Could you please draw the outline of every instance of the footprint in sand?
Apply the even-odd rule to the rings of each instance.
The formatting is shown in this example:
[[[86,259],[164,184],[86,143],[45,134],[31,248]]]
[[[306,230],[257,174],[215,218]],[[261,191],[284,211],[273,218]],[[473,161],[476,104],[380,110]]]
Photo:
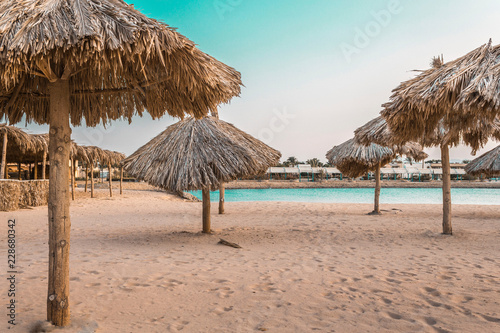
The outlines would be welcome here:
[[[441,293],[435,289],[430,287],[424,287],[423,289],[428,293],[432,295],[432,296],[436,296],[437,297],[441,295]]]
[[[442,306],[442,303],[437,302],[427,299],[426,302],[430,304],[430,305],[434,307],[438,307]]]
[[[424,317],[424,319],[426,323],[427,324],[431,326],[435,325],[438,322],[432,317]]]
[[[219,288],[215,289],[219,292],[217,292],[217,296],[220,298],[227,298],[231,296],[231,295],[235,292],[230,289],[232,288],[226,287],[221,287],[223,288]]]
[[[382,298],[382,301],[386,304],[392,304],[392,300],[386,298]]]
[[[490,322],[500,323],[500,318],[498,318],[486,315],[480,314],[480,316],[484,318],[486,320]]]
[[[162,283],[156,286],[159,287],[171,290],[174,289],[174,288],[184,284],[183,282],[178,280],[172,279],[167,279]]]
[[[398,320],[402,319],[402,316],[396,313],[391,312],[387,312],[387,315],[391,318],[397,320]]]
[[[274,288],[274,283],[267,282],[269,283],[263,283],[257,284],[250,286],[250,288],[257,291],[264,292],[281,293],[285,291],[275,287]]]

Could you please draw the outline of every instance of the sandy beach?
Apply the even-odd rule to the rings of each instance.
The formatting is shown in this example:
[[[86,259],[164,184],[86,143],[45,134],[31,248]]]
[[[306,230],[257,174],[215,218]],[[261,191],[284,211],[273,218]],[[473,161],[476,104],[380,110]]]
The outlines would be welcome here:
[[[453,205],[453,236],[441,235],[441,205],[382,205],[383,216],[366,215],[373,207],[369,204],[333,204],[272,202],[226,203],[226,215],[216,215],[216,204],[212,203],[212,235],[201,235],[201,204],[186,201],[161,191],[128,189],[122,194],[109,198],[107,189],[97,189],[98,198],[91,199],[78,188],[77,200],[71,203],[71,308],[73,325],[56,332],[311,332],[500,332],[500,206]],[[29,332],[34,323],[45,319],[47,283],[47,206],[2,213],[1,234],[7,235],[7,218],[16,218],[18,262],[17,325],[11,332]],[[240,244],[241,250],[218,244],[220,238]],[[1,331],[7,327],[7,319],[2,315]],[[6,260],[2,260],[2,274],[7,271]],[[0,250],[6,254],[6,242],[2,241]],[[2,304],[6,303],[6,293],[2,291]],[[8,286],[2,277],[2,289]]]

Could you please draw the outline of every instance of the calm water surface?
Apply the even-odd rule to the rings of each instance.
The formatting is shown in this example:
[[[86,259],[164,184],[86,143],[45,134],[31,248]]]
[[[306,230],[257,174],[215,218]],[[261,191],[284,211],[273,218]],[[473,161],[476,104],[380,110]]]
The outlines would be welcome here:
[[[318,189],[310,188],[305,189],[226,189],[225,202],[269,201],[304,202],[339,203],[373,203],[374,197],[374,188],[322,188]],[[434,204],[438,204],[442,203],[442,188],[381,188],[380,203]],[[451,190],[452,204],[496,205],[500,205],[500,189],[476,188],[457,188]],[[218,191],[211,192],[211,201],[219,201],[219,196]],[[201,199],[201,191],[192,191],[191,193]]]

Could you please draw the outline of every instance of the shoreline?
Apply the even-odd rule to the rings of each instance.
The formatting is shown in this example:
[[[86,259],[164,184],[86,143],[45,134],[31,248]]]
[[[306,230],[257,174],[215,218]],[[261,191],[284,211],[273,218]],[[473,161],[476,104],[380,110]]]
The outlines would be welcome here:
[[[244,180],[239,180],[224,184],[226,189],[283,189],[306,188],[375,188],[375,180],[358,180],[354,181],[348,180],[334,180],[311,182],[299,182],[295,180],[291,181],[275,180],[250,181]],[[404,180],[383,180],[381,183],[381,188],[442,188],[442,181],[413,182]],[[451,188],[500,188],[500,181],[493,181],[484,182],[476,181],[451,181]]]

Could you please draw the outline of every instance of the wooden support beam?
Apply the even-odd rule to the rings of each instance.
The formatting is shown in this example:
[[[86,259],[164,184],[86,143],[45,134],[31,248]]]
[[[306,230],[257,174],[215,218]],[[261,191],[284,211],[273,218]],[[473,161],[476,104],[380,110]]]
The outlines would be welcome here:
[[[94,198],[94,161],[92,161],[91,166],[91,173],[90,171],[91,177],[91,198]]]
[[[443,172],[442,177],[443,203],[443,223],[442,221],[443,229],[443,234],[452,235],[451,212],[451,182],[450,169],[449,148],[448,144],[442,144],[441,147],[442,171]]]
[[[48,210],[49,240],[49,256],[47,306],[47,320],[57,326],[65,326],[70,325],[69,270],[70,228],[69,195],[68,190],[69,178],[69,159],[71,144],[71,130],[69,121],[70,107],[70,88],[68,80],[51,80],[48,87],[50,98],[49,116],[50,134],[49,146],[50,164]]]
[[[75,157],[71,158],[71,189],[72,199],[74,202],[75,198],[75,160],[74,158]]]
[[[1,175],[1,179],[7,179],[6,165],[6,158],[7,148],[8,138],[7,131],[5,131],[3,137],[3,144],[2,151],[1,164],[0,171]]]
[[[210,190],[208,189],[203,189],[202,192],[202,205],[203,203],[202,218],[203,225],[202,232],[205,233],[211,233],[210,209]]]
[[[375,189],[374,209],[373,213],[376,214],[380,214],[379,200],[380,198],[381,185],[380,172],[381,166],[380,162],[379,162],[376,168],[375,173],[376,182]]]
[[[85,187],[84,192],[87,192],[88,180],[88,162],[86,163],[85,174]]]
[[[46,167],[47,157],[47,153],[45,150],[43,155],[42,170],[42,179],[46,180]]]
[[[124,194],[123,193],[122,182],[123,184],[123,166],[121,166],[120,171],[120,195]]]
[[[112,197],[113,196],[112,191],[112,173],[111,164],[108,164],[108,169],[109,183],[109,187],[110,197]]]
[[[219,214],[224,214],[225,193],[225,187],[224,183],[221,183],[219,187]]]

